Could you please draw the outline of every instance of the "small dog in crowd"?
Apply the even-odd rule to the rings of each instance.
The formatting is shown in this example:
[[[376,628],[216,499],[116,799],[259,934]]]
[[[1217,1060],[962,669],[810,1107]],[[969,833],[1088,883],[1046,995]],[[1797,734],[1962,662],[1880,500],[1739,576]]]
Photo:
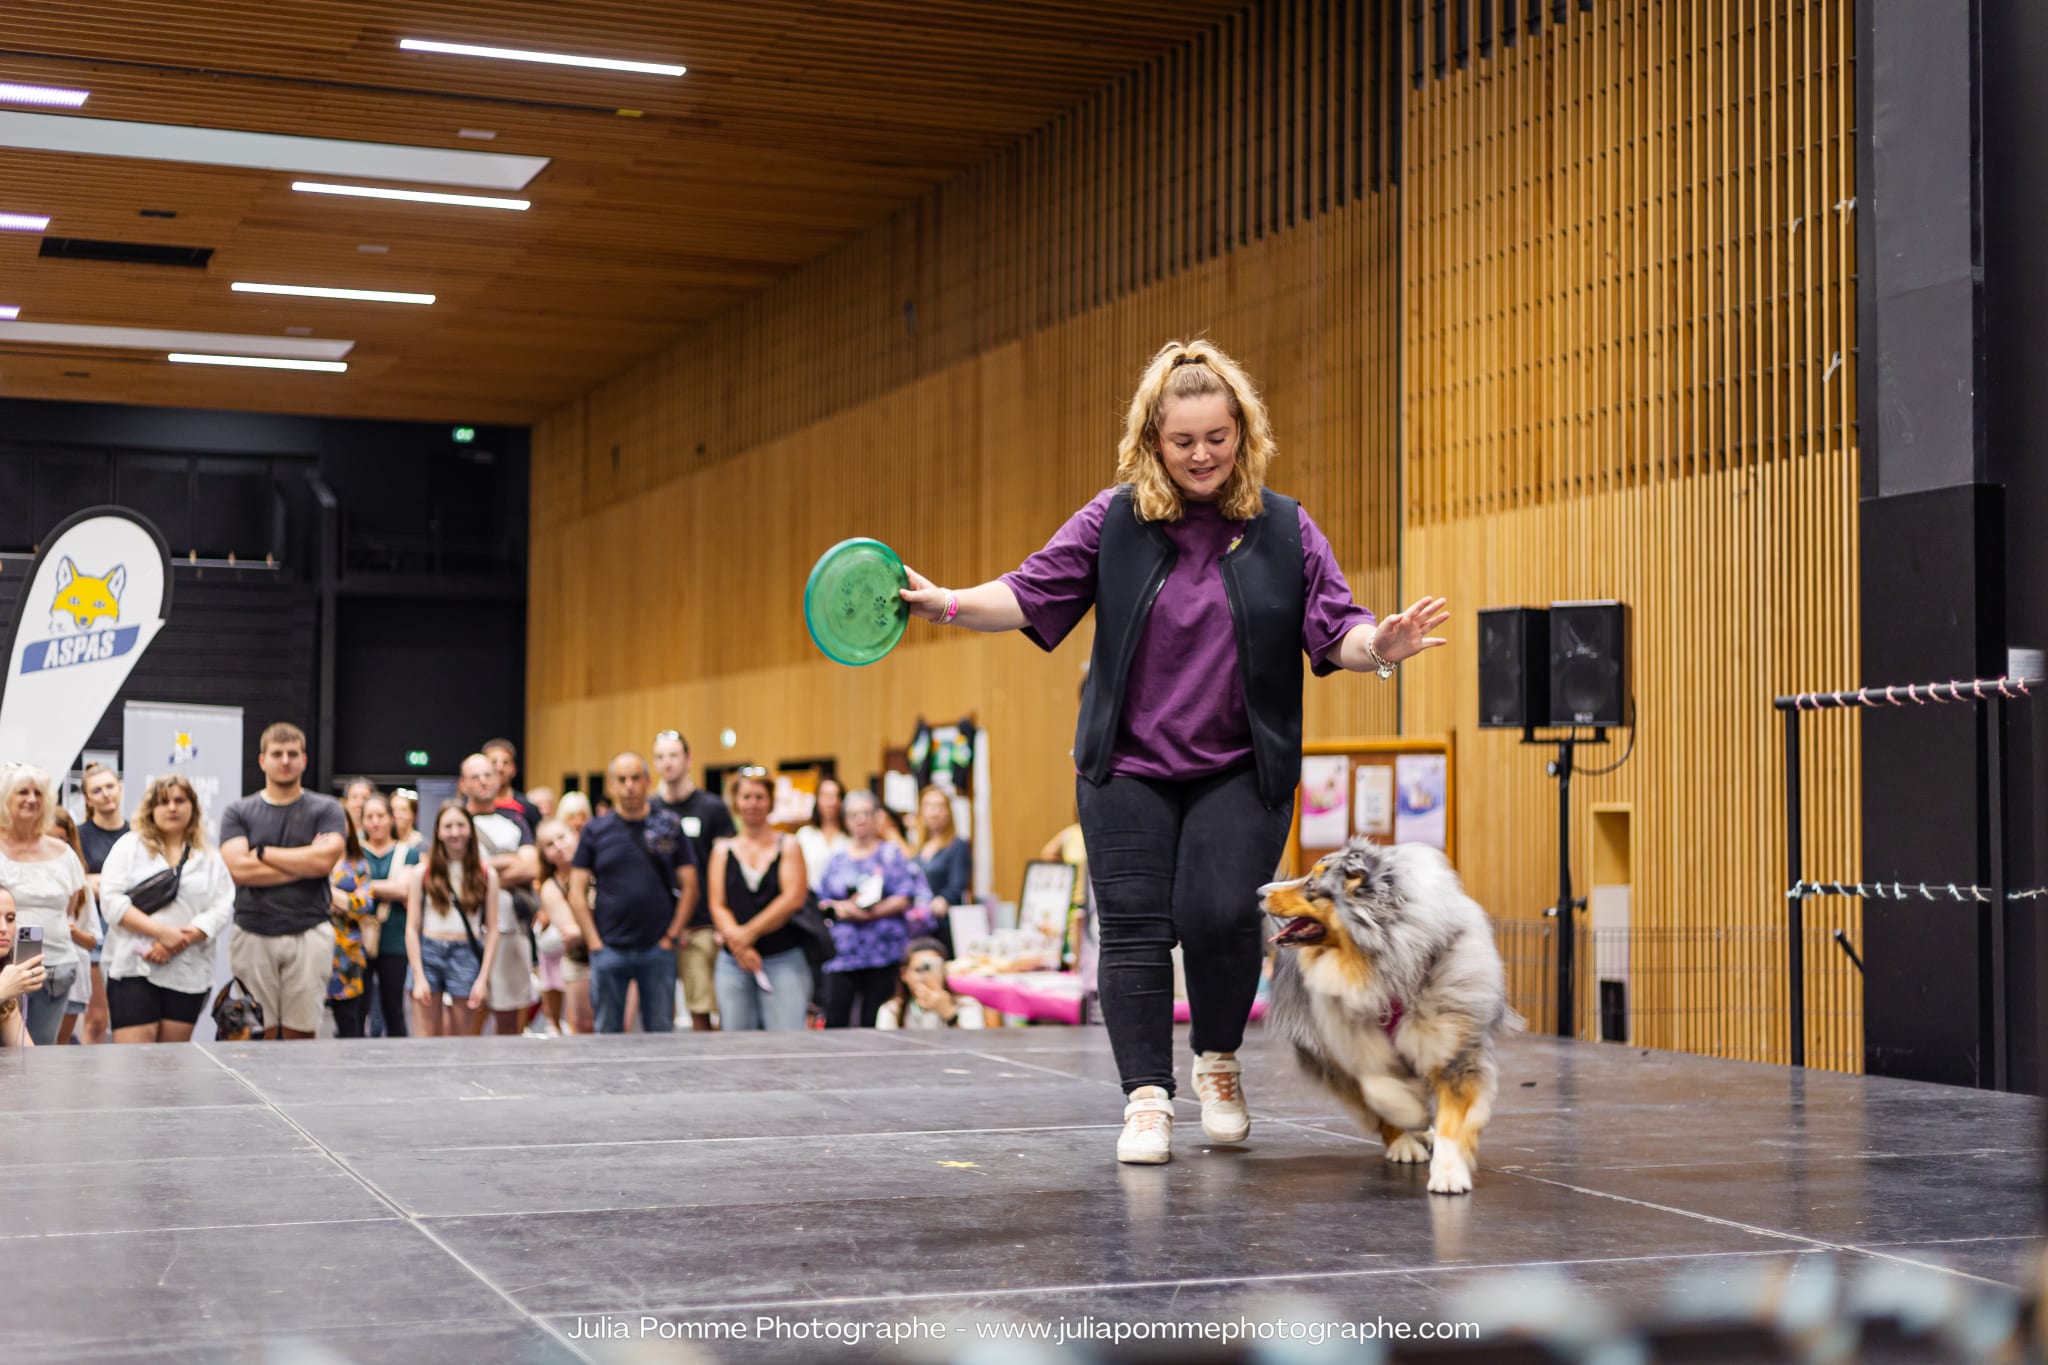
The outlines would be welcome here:
[[[1495,1042],[1524,1023],[1507,1005],[1503,968],[1486,912],[1466,894],[1443,854],[1423,844],[1381,846],[1356,837],[1346,847],[1321,858],[1305,877],[1262,887],[1261,908],[1285,924],[1271,941],[1278,947],[1267,1024],[1294,1045],[1304,1070],[1337,1095],[1365,1131],[1381,1135],[1389,1162],[1430,1164],[1428,1190],[1445,1195],[1471,1191],[1479,1136],[1491,1113],[1497,1086]]]

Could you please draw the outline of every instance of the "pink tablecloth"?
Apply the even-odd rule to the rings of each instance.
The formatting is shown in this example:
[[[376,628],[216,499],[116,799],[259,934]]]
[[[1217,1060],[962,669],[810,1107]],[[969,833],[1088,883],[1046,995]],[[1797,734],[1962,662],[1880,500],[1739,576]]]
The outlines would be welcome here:
[[[992,1010],[1039,1022],[1080,1023],[1082,990],[1078,973],[1042,971],[1024,973],[990,974],[949,973],[948,985],[955,993],[970,996]],[[1189,1021],[1189,1010],[1186,1000],[1175,1000],[1174,1017],[1177,1024]],[[1254,1003],[1249,1017],[1256,1020],[1264,1014],[1266,1001],[1258,999]]]

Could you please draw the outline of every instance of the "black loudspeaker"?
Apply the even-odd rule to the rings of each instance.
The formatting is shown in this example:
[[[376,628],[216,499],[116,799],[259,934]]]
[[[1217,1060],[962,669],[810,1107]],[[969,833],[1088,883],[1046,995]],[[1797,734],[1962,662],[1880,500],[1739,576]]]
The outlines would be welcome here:
[[[1549,675],[1546,663],[1548,647],[1547,610],[1540,608],[1509,607],[1479,610],[1479,727],[1519,729],[1547,724],[1549,714]]]
[[[1553,726],[1582,726],[1617,727],[1630,723],[1629,711],[1631,692],[1628,605],[1612,601],[1552,603],[1549,613],[1549,723]]]

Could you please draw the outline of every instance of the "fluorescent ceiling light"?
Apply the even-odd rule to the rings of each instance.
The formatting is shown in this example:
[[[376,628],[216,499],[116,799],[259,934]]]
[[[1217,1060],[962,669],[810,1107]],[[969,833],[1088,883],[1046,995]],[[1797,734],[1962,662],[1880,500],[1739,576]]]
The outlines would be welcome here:
[[[49,217],[23,214],[0,212],[0,230],[13,230],[39,232],[46,230],[50,220]]]
[[[305,174],[436,184],[490,190],[519,190],[549,164],[547,158],[490,152],[353,141],[0,110],[0,148],[224,166]]]
[[[432,305],[436,298],[434,294],[287,285],[245,282],[234,282],[230,288],[235,292],[422,305]]]
[[[0,102],[77,108],[83,105],[89,97],[89,91],[0,82]]]
[[[531,206],[528,200],[401,190],[364,186],[339,185],[314,182],[296,181],[292,187],[294,191],[336,195],[524,211]]]
[[[19,307],[12,305],[0,305],[0,320],[13,320],[19,317]]]
[[[172,352],[166,358],[174,363],[340,373],[348,371],[347,363],[333,361],[303,360],[250,356],[216,355]]]
[[[305,339],[259,335],[67,324],[0,322],[0,344],[10,343],[66,346],[76,348],[146,349],[160,351],[215,351],[309,359],[337,360],[347,356],[355,343],[351,340]]]
[[[404,50],[501,59],[680,77],[687,71],[684,66],[450,43],[405,39],[398,44]]]

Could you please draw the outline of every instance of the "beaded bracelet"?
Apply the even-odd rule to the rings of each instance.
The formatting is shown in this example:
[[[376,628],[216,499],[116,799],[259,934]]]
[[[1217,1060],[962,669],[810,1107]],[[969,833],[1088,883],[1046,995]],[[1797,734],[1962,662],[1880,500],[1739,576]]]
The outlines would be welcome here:
[[[947,605],[939,624],[944,625],[951,625],[959,613],[959,598],[956,592],[949,591]]]

